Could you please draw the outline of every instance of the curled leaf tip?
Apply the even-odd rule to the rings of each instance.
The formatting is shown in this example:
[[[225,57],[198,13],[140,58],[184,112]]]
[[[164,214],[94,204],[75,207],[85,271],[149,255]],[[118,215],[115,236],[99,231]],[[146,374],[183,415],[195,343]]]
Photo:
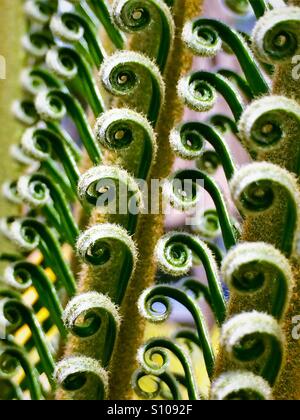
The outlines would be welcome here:
[[[244,371],[234,371],[232,372],[227,372],[216,379],[212,386],[211,395],[211,399],[220,401],[225,400],[272,400],[272,390],[269,384],[262,378],[250,372]]]
[[[134,242],[125,229],[118,225],[107,223],[106,223],[93,226],[81,234],[77,242],[77,251],[82,260],[91,265],[102,265],[107,263],[110,259],[113,252],[114,242],[119,242],[124,245],[130,252],[134,261],[136,261],[137,255],[137,251]]]
[[[63,315],[63,320],[68,330],[69,330],[75,335],[81,338],[89,338],[96,334],[101,327],[103,316],[110,316],[114,323],[116,329],[118,329],[121,322],[121,318],[119,313],[119,309],[108,296],[95,292],[90,292],[74,297],[68,304]],[[80,319],[84,321],[81,324]]]
[[[73,356],[63,360],[56,365],[54,376],[58,385],[68,392],[74,392],[82,390],[89,380],[96,380],[99,385],[99,393],[98,398],[101,400],[105,399],[108,389],[108,374],[106,370],[102,368],[102,367],[98,361],[94,359],[82,356]]]
[[[257,23],[252,36],[254,50],[259,59],[266,63],[276,64],[289,62],[299,51],[299,43],[300,37],[299,33],[300,11],[300,7],[281,7],[268,11]]]

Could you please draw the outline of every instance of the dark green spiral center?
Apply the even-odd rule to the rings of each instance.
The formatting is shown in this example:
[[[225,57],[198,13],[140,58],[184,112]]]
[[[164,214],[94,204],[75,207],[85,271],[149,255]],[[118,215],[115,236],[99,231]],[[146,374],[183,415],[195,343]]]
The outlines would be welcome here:
[[[14,330],[20,326],[23,322],[22,316],[20,312],[17,307],[14,306],[8,302],[4,307],[4,311],[3,312],[6,319],[11,325],[10,327]]]
[[[90,337],[94,335],[98,332],[100,328],[102,323],[101,318],[96,312],[90,311],[84,315],[83,320],[81,316],[77,321],[76,319],[76,323],[73,327],[73,330],[74,334],[81,338],[86,338]]]
[[[69,71],[71,71],[77,68],[76,64],[73,58],[65,51],[60,51],[59,55],[59,59],[64,68],[68,70]]]
[[[14,373],[16,370],[19,364],[17,359],[16,358],[11,356],[11,355],[4,352],[0,356],[0,369],[5,375],[9,375]]]
[[[30,283],[32,279],[30,274],[26,269],[22,268],[16,268],[14,271],[14,277],[17,282],[21,285],[26,285]]]
[[[199,159],[197,162],[197,167],[202,170],[208,173],[209,174],[214,174],[218,168],[221,164],[221,162],[219,156],[215,151],[211,150],[206,150],[203,154]]]
[[[192,94],[194,95],[196,99],[202,102],[207,102],[209,103],[215,100],[215,94],[213,89],[207,82],[203,81],[193,81],[190,86]]]
[[[30,36],[30,41],[35,48],[40,49],[42,50],[48,43],[46,39],[44,37],[37,33],[32,33]]]
[[[216,212],[212,211],[208,211],[204,213],[205,226],[206,230],[210,232],[215,232],[219,230],[220,226],[219,220]]]
[[[65,389],[67,391],[74,391],[79,390],[82,388],[83,388],[87,381],[87,378],[85,373],[76,373],[69,375],[64,381],[62,385],[63,389]]]
[[[298,46],[298,41],[296,36],[293,32],[286,29],[282,24],[278,24],[269,31],[266,35],[264,41],[264,49],[269,56],[274,60],[280,60],[287,59],[293,57],[296,53]]]
[[[113,124],[110,126],[106,135],[106,142],[108,146],[114,149],[121,149],[125,148],[129,146],[133,140],[133,133],[131,125],[125,122],[119,123],[121,122],[116,122],[118,123]]]
[[[63,101],[59,98],[55,96],[50,95],[49,100],[49,105],[54,112],[59,114],[63,112],[65,109],[65,107]]]
[[[21,229],[21,234],[24,240],[29,244],[33,244],[37,242],[38,236],[36,231],[32,228],[28,226],[23,226]]]
[[[283,135],[283,131],[279,122],[282,116],[276,114],[272,116],[270,115],[265,115],[259,118],[255,123],[252,128],[251,132],[251,136],[254,142],[264,147],[271,146],[277,143],[282,139]]]
[[[42,14],[45,16],[49,16],[50,17],[54,10],[53,11],[53,7],[50,7],[50,5],[44,2],[40,1],[37,5],[40,12]]]
[[[181,134],[182,143],[186,149],[197,152],[202,150],[204,143],[203,137],[196,131],[198,130],[189,130],[182,133]]]
[[[121,15],[123,23],[129,31],[138,31],[146,27],[150,23],[151,19],[150,13],[146,8],[144,2],[140,1],[134,1],[129,4],[125,5],[122,10]]]
[[[264,400],[265,398],[259,393],[252,389],[247,389],[245,388],[231,393],[226,396],[225,400],[231,401],[236,400],[243,401],[247,401]]]
[[[31,76],[31,84],[34,89],[39,89],[41,87],[45,87],[46,85],[45,83],[40,77],[36,76]]]
[[[39,181],[34,181],[30,183],[30,188],[32,192],[33,196],[36,200],[44,200],[48,195],[49,191],[46,185]]]
[[[207,47],[211,47],[215,46],[218,42],[219,38],[218,34],[212,27],[206,26],[202,26],[200,27],[196,27],[194,31],[195,35],[196,35],[199,43]]]
[[[110,259],[111,255],[111,251],[110,246],[106,242],[101,239],[97,241],[96,241],[90,248],[87,253],[86,258],[91,264],[96,265],[103,265],[107,263]]]
[[[45,135],[39,133],[34,135],[35,145],[36,148],[41,152],[46,154],[51,155],[52,151],[52,146],[50,142]]]
[[[113,69],[110,76],[110,82],[113,88],[118,90],[121,94],[123,93],[127,93],[131,91],[136,87],[137,83],[137,78],[133,70],[129,68],[125,65],[120,65]]]
[[[25,115],[36,120],[38,119],[38,117],[34,104],[30,101],[23,101],[21,104],[22,109]]]
[[[15,181],[13,182],[11,182],[9,186],[10,193],[14,196],[17,197],[18,195],[17,186],[17,182]]]
[[[165,255],[168,262],[172,265],[176,267],[183,267],[188,263],[190,256],[190,254],[188,248],[184,245],[180,243],[176,243],[172,244],[167,247]]]
[[[265,276],[264,269],[260,263],[260,261],[250,261],[252,262],[242,265],[233,275],[232,282],[235,289],[244,292],[255,292],[262,288],[265,282]]]
[[[264,211],[270,208],[274,201],[274,194],[271,181],[265,180],[261,180],[263,181],[256,182],[247,187],[245,191],[241,194],[241,201],[244,207],[245,208],[251,211]]]
[[[68,14],[64,14],[62,17],[62,21],[66,28],[76,34],[78,34],[79,33],[81,29],[81,25],[74,17],[74,16]]]
[[[262,336],[258,334],[250,334],[243,337],[239,343],[234,347],[233,352],[237,360],[244,362],[250,362],[256,360],[264,354],[266,348],[264,340]]]

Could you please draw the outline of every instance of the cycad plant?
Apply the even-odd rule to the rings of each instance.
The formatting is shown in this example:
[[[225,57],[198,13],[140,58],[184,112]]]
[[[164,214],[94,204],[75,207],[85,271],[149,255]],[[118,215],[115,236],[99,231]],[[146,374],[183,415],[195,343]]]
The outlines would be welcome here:
[[[300,0],[274,2],[263,0],[223,1],[225,7],[240,15],[254,12],[257,21],[251,36],[237,31],[220,20],[202,17],[203,0],[27,0],[3,1],[0,20],[3,33],[8,40],[4,55],[8,61],[15,51],[25,52],[24,68],[20,69],[21,97],[13,98],[19,87],[6,85],[16,73],[21,59],[14,58],[14,74],[1,82],[5,93],[1,95],[1,141],[18,164],[20,176],[4,165],[3,197],[11,203],[11,211],[0,223],[4,246],[0,257],[4,265],[0,291],[0,399],[64,400],[201,399],[224,400],[245,400],[300,399],[299,209],[300,133],[299,72]],[[214,72],[203,70],[203,60],[218,57],[222,49],[237,59],[241,71],[236,72],[223,67]],[[193,328],[160,327],[182,305],[193,318]],[[186,226],[178,230],[165,229],[165,212],[173,207],[188,215]],[[241,166],[227,143],[228,136],[239,140],[249,156],[248,164]],[[7,119],[6,111],[11,99],[14,117],[24,126],[21,135]],[[18,31],[9,31],[14,16],[23,21],[26,32],[20,41]],[[229,114],[211,113],[220,96],[226,104]],[[221,165],[225,176],[222,187],[213,175]],[[196,112],[194,119],[184,120],[184,106]],[[212,208],[203,207],[204,194],[211,198]],[[188,162],[183,163],[173,172],[176,156]],[[218,1],[208,1],[207,7],[214,9]],[[192,68],[194,56],[200,57]],[[214,318],[208,327],[210,312]],[[148,323],[156,324],[153,332]]]

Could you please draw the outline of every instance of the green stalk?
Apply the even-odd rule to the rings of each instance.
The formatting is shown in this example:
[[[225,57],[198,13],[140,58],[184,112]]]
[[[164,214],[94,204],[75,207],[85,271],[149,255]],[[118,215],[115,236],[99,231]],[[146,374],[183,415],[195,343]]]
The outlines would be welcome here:
[[[54,369],[55,365],[54,360],[49,349],[45,335],[32,310],[20,301],[10,299],[12,300],[7,300],[4,304],[4,313],[9,317],[11,316],[13,321],[15,315],[19,316],[23,323],[28,325],[31,330],[34,341],[46,374],[50,383],[53,387],[55,386],[53,378]]]
[[[30,394],[32,401],[39,401],[43,399],[41,386],[39,382],[39,378],[38,373],[35,368],[32,367],[30,363],[24,350],[16,346],[12,345],[7,345],[9,346],[0,347],[0,352],[1,356],[9,357],[18,361],[23,369],[25,373],[26,377],[26,383],[29,389]],[[0,367],[0,371],[2,370]]]
[[[195,300],[189,296],[183,291],[171,286],[161,285],[162,286],[157,286],[145,292],[143,296],[143,306],[146,305],[147,314],[149,310],[150,319],[155,322],[156,314],[150,310],[155,302],[159,302],[161,303],[165,302],[166,298],[174,299],[185,307],[192,315],[196,326],[199,340],[202,348],[208,375],[211,377],[213,373],[215,358],[213,350],[211,345],[208,331],[203,313]],[[213,301],[216,302],[215,298],[216,296],[215,290],[212,290]],[[221,311],[224,311],[224,305],[222,305]],[[224,312],[221,317],[224,319]]]
[[[106,0],[88,0],[95,12],[99,20],[100,20],[112,42],[113,42],[117,49],[124,49],[124,38],[122,34],[112,23],[110,13],[110,8]]]
[[[206,173],[196,169],[185,170],[181,170],[174,174],[171,180],[176,180],[176,179],[184,181],[186,180],[190,180],[197,185],[201,181],[200,187],[203,181],[203,187],[211,196],[213,200],[217,210],[219,218],[225,246],[228,249],[236,245],[237,241],[236,233],[231,221],[224,198],[219,186],[216,183],[213,178],[206,174]]]
[[[252,7],[257,18],[259,18],[263,16],[269,9],[268,5],[266,1],[267,0],[249,0],[250,3]]]

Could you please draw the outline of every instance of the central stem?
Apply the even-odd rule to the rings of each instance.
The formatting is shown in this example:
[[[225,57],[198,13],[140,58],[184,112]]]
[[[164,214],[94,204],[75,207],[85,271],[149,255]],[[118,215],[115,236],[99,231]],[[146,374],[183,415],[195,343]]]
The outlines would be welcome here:
[[[0,27],[0,108],[0,150],[1,160],[0,185],[7,180],[8,174],[13,174],[14,178],[19,171],[14,165],[9,157],[9,148],[12,143],[17,143],[19,139],[20,129],[17,122],[14,121],[11,112],[11,103],[20,97],[21,93],[19,82],[19,77],[22,66],[23,58],[23,54],[20,39],[24,29],[24,21],[23,10],[21,1],[17,1],[12,5],[11,0],[1,0]],[[5,216],[12,213],[12,208],[1,195],[0,200],[0,217]],[[2,240],[0,250],[7,250],[7,245],[6,241]]]

